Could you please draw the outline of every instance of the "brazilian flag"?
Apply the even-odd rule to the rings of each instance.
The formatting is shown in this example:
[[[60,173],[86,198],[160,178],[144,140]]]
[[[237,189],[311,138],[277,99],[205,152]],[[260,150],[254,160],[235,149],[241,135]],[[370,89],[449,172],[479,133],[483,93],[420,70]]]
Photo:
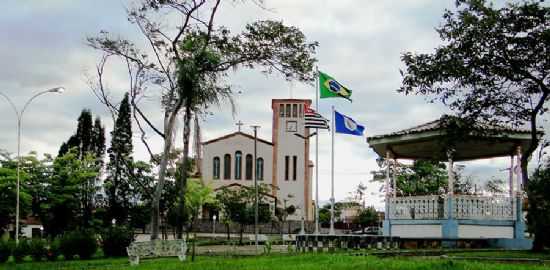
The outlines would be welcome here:
[[[324,98],[341,97],[352,101],[351,98],[352,91],[342,85],[330,76],[324,73],[319,71],[320,98]]]

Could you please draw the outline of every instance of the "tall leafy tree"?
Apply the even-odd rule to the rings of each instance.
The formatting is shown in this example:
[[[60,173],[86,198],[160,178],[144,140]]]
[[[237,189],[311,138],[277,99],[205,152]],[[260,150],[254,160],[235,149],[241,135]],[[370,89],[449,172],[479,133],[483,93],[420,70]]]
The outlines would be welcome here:
[[[105,153],[105,132],[99,117],[93,120],[93,115],[89,109],[83,109],[78,119],[76,132],[67,140],[69,141],[63,143],[59,149],[58,156],[62,156],[69,152],[70,149],[75,148],[77,149],[78,157],[82,159],[87,153],[92,154],[97,157],[101,163]]]
[[[362,209],[361,210],[356,218],[355,223],[359,224],[361,227],[363,233],[365,232],[365,228],[370,227],[378,226],[379,222],[379,217],[377,212],[375,208],[373,206]]]
[[[528,179],[527,166],[530,156],[537,148],[540,138],[537,131],[539,117],[547,112],[550,95],[550,58],[548,57],[550,49],[550,8],[541,1],[527,0],[507,3],[497,8],[485,0],[457,0],[457,11],[446,11],[443,16],[443,22],[437,30],[443,43],[434,53],[422,54],[407,52],[401,56],[406,67],[403,73],[403,85],[398,91],[407,94],[427,95],[431,102],[440,101],[472,124],[479,120],[490,123],[509,123],[516,126],[527,124],[530,128],[533,143],[522,157],[521,163],[524,185]]]
[[[550,201],[548,198],[548,194],[550,194],[550,159],[548,161],[537,168],[530,179],[528,186],[529,195],[528,199],[529,205],[527,218],[530,231],[535,234],[535,237],[533,245],[533,250],[538,251],[543,251],[545,247],[550,248],[550,236],[548,232],[550,229]]]
[[[97,191],[97,187],[94,182],[97,176],[98,172],[96,157],[91,154],[87,154],[83,159],[79,159],[79,154],[77,148],[72,148],[68,153],[55,159],[53,163],[53,171],[46,190],[46,199],[43,203],[41,216],[45,229],[48,234],[57,235],[69,230],[79,227],[88,227],[92,226],[92,218],[89,203],[89,194],[93,194]]]
[[[236,223],[240,225],[239,236],[239,242],[242,243],[244,230],[244,226],[254,224],[255,220],[255,205],[254,201],[255,197],[255,190],[252,188],[244,186],[239,186],[235,187],[224,187],[216,193],[216,199],[219,203],[223,217],[228,221]],[[267,185],[263,184],[258,186],[258,202],[259,206],[258,211],[259,222],[269,222],[272,217],[268,206],[269,204],[267,196],[269,193],[269,189]],[[228,222],[226,226],[230,226]]]
[[[114,218],[121,223],[126,223],[130,204],[132,192],[131,191],[132,187],[131,182],[133,166],[134,162],[132,156],[133,151],[131,114],[130,110],[129,95],[126,93],[118,109],[118,112],[113,131],[111,133],[111,146],[108,151],[109,155],[109,162],[107,167],[108,175],[105,184],[105,188],[108,199],[108,210],[110,218]]]
[[[182,164],[188,164],[190,128],[193,114],[206,110],[210,106],[232,97],[231,86],[225,84],[229,72],[242,68],[252,68],[259,67],[268,74],[274,71],[280,72],[287,80],[313,81],[313,65],[315,60],[312,56],[317,46],[316,42],[308,43],[304,35],[299,29],[274,21],[261,21],[248,24],[240,34],[231,34],[227,28],[214,24],[222,0],[203,0],[195,1],[173,0],[142,0],[135,9],[128,10],[129,21],[136,25],[150,46],[145,49],[137,48],[132,41],[111,37],[106,30],[97,37],[88,38],[88,45],[105,53],[98,66],[96,83],[91,84],[92,89],[104,104],[113,109],[113,104],[109,99],[102,79],[105,65],[110,57],[117,57],[125,63],[130,75],[129,88],[134,117],[140,127],[143,123],[164,139],[163,153],[161,157],[152,211],[152,239],[158,238],[159,231],[160,201],[166,179],[169,154],[172,150],[177,117],[180,113],[184,114],[183,142],[184,147]],[[140,107],[139,100],[148,91],[157,91],[156,96],[161,96],[164,113],[164,128],[157,128]],[[178,181],[180,210],[185,209],[185,194],[188,169],[184,165],[182,177]],[[167,25],[158,21],[166,16],[172,16],[179,19],[171,20],[176,23]],[[177,231],[181,239],[183,225],[181,216]],[[143,128],[140,129],[142,142],[147,143]]]

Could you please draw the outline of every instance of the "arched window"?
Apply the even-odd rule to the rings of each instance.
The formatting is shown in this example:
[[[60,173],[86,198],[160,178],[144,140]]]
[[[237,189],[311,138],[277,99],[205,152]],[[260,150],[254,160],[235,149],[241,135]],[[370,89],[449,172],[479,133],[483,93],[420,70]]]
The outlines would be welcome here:
[[[224,157],[224,179],[231,179],[231,157],[229,154],[225,154]]]
[[[242,177],[242,153],[241,151],[237,151],[235,154],[235,178],[236,180],[240,180]]]
[[[253,166],[253,158],[251,154],[247,154],[245,160],[246,180],[252,180],[252,176],[253,174],[252,170]]]
[[[214,157],[213,160],[213,179],[219,179],[220,177],[220,158],[218,157]]]
[[[256,172],[257,180],[263,180],[264,174],[264,162],[263,158],[258,158],[257,161],[256,168]]]

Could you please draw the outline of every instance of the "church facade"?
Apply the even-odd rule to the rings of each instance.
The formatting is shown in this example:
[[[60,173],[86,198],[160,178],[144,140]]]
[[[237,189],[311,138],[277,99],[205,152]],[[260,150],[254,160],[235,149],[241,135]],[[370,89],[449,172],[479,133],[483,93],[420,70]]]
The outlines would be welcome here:
[[[273,196],[277,198],[278,207],[294,205],[297,209],[296,213],[287,219],[292,220],[300,220],[303,216],[305,220],[314,220],[314,206],[312,201],[311,190],[313,164],[309,158],[309,130],[304,128],[304,109],[311,104],[311,100],[299,99],[273,99],[271,105],[273,116],[271,141],[259,138],[257,139],[256,170],[254,170],[254,136],[240,131],[228,134],[224,136],[207,141],[202,144],[202,181],[216,189],[226,186],[233,185],[254,186],[254,172],[259,184],[269,184]]]

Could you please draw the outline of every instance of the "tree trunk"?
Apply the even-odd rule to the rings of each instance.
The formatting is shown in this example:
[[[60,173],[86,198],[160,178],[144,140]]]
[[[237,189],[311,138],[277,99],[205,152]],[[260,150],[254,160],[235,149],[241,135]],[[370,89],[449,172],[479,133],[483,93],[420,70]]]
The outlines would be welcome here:
[[[240,225],[240,230],[239,241],[239,245],[243,245],[243,234],[244,230],[242,222]]]
[[[187,181],[189,168],[187,168],[188,161],[189,157],[189,147],[190,129],[190,125],[192,117],[191,106],[189,99],[185,103],[184,127],[183,136],[183,148],[182,167],[180,188],[178,193],[180,198],[178,208],[177,221],[177,225],[178,239],[182,239],[183,223],[183,214],[185,210],[185,197],[187,185]]]
[[[227,240],[230,240],[230,227],[228,223],[226,224],[227,236]]]
[[[152,212],[152,225],[151,240],[157,240],[159,235],[160,204],[160,200],[162,196],[162,193],[166,175],[166,172],[169,156],[170,151],[172,147],[173,130],[174,130],[177,112],[174,111],[165,113],[164,140],[164,146],[163,153],[159,167],[159,177],[157,185],[155,191],[153,199]]]

